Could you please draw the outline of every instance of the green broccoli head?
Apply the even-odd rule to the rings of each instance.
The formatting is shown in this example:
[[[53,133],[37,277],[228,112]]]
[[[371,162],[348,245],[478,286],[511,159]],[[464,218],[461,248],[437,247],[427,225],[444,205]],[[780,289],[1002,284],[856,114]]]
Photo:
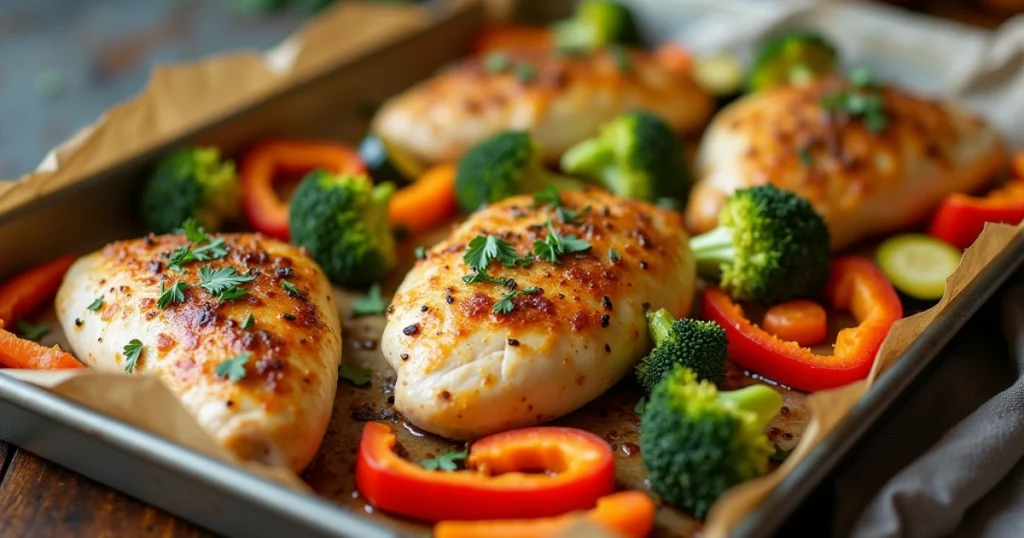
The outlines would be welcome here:
[[[159,234],[176,232],[187,219],[192,218],[210,232],[220,231],[225,221],[236,218],[240,213],[240,187],[234,164],[231,160],[221,160],[219,149],[206,147],[194,147],[178,150],[160,162],[146,184],[141,199],[141,214],[146,230]]]
[[[685,202],[691,186],[689,174],[683,154],[681,142],[668,124],[658,116],[645,112],[636,112],[621,116],[602,126],[598,136],[581,142],[568,150],[561,159],[562,170],[567,173],[589,176],[597,179],[608,189],[616,195],[650,201],[665,199]]]
[[[701,379],[707,380],[715,384],[720,384],[725,380],[728,356],[728,342],[725,330],[715,322],[695,320],[686,318],[675,320],[667,310],[647,311],[648,324],[655,346],[648,356],[644,357],[635,369],[636,378],[643,388],[649,392],[677,365],[689,368]]]
[[[396,187],[388,182],[374,187],[367,176],[345,174],[337,175],[321,170],[310,172],[299,184],[290,203],[290,229],[292,242],[307,249],[331,281],[344,286],[364,287],[382,279],[387,270],[394,266],[397,260],[395,243],[388,222],[388,202]]]
[[[825,221],[804,198],[768,185],[764,185],[736,191],[724,204],[718,218],[718,228],[693,238],[690,243],[702,278],[718,279],[720,286],[738,300],[747,300],[766,305],[796,298],[814,296],[823,288],[828,278],[830,254],[830,235]]]
[[[709,381],[699,381],[692,370],[677,366],[674,370],[656,386],[644,410],[640,430],[640,446],[644,465],[648,472],[652,489],[671,504],[702,518],[716,499],[730,487],[763,474],[774,451],[764,431],[767,425],[782,407],[782,397],[767,385],[754,385],[737,391],[719,392]]]
[[[579,2],[572,18],[557,22],[554,27],[555,43],[558,50],[566,52],[579,52],[595,50],[611,44],[640,44],[640,34],[632,14],[627,7],[617,2],[606,0],[584,0]]]
[[[572,189],[579,188],[579,182],[553,174],[542,165],[537,145],[528,133],[519,131],[508,131],[493,136],[468,150],[458,164],[456,176],[456,198],[461,208],[468,212],[514,195],[535,192],[549,186]]]
[[[839,55],[838,50],[829,40],[817,33],[806,30],[794,30],[779,35],[766,42],[761,48],[756,56],[749,77],[748,86],[751,92],[763,91],[779,85],[796,84],[806,84],[822,76],[830,74],[836,71]]]

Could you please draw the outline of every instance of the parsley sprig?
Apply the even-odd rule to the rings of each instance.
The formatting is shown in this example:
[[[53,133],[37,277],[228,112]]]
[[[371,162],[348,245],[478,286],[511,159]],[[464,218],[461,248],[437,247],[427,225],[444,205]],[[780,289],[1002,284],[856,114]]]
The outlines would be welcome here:
[[[221,258],[229,254],[223,238],[211,239],[202,227],[198,225],[194,219],[188,219],[183,225],[181,232],[185,234],[186,238],[190,243],[176,248],[172,251],[168,260],[168,268],[173,270],[182,271],[185,264],[196,261],[209,261]]]
[[[246,352],[224,360],[215,368],[215,375],[219,377],[229,379],[233,382],[238,382],[245,378],[247,372],[245,366],[251,356],[252,353]]]
[[[516,287],[516,281],[509,277],[500,276],[496,277],[490,276],[486,270],[481,270],[462,277],[463,281],[468,284],[485,283],[495,284],[512,289]]]
[[[889,119],[886,114],[884,101],[880,92],[881,86],[867,70],[860,69],[853,72],[850,77],[851,87],[839,90],[823,95],[820,102],[821,106],[827,111],[844,113],[853,118],[859,118],[872,133],[880,133],[888,127]]]
[[[105,295],[101,295],[95,299],[91,304],[87,306],[87,310],[92,311],[96,311],[100,309],[104,303]]]
[[[420,466],[427,470],[436,471],[452,472],[458,469],[458,461],[465,460],[468,455],[468,451],[450,451],[431,459],[427,459],[420,461]]]
[[[165,283],[161,282],[160,287],[160,295],[157,302],[157,308],[164,309],[171,305],[171,304],[183,302],[185,298],[184,294],[187,284],[182,281],[177,281],[169,288],[165,288]]]
[[[532,295],[542,292],[541,288],[533,286],[528,288],[515,290],[504,293],[499,301],[494,304],[491,311],[497,314],[507,314],[514,310],[515,306],[513,300],[515,298],[524,295]]]
[[[534,244],[534,253],[541,259],[552,263],[559,264],[561,256],[571,253],[578,252],[583,252],[588,250],[592,247],[587,241],[580,239],[574,235],[568,235],[562,236],[555,230],[551,219],[547,219],[546,225],[548,232],[548,236],[543,240],[536,240]]]
[[[51,332],[51,326],[48,324],[32,324],[20,318],[16,323],[17,335],[21,338],[33,341],[37,341]]]
[[[138,339],[132,339],[128,344],[123,347],[124,365],[125,372],[132,374],[135,368],[143,350],[144,344]]]
[[[222,301],[229,301],[244,297],[248,293],[237,286],[252,281],[255,277],[248,274],[239,274],[234,267],[227,267],[216,269],[204,265],[199,271],[200,277],[200,286],[208,292],[216,296]]]
[[[342,363],[339,368],[338,373],[339,377],[348,381],[359,388],[370,383],[372,378],[371,372],[365,369],[346,363]]]
[[[384,301],[381,292],[381,288],[378,283],[374,283],[370,288],[367,295],[356,298],[352,303],[351,313],[353,317],[384,315],[388,303]]]

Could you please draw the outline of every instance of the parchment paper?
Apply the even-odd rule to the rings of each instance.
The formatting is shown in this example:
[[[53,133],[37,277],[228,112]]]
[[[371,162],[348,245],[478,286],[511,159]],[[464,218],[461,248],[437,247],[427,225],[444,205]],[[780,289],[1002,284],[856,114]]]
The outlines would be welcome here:
[[[801,24],[821,28],[840,44],[848,64],[870,66],[882,75],[923,91],[962,98],[1000,126],[1019,148],[1024,142],[1024,99],[1010,97],[1024,95],[1024,20],[1018,20],[995,34],[954,24],[924,19],[877,6],[789,1],[761,2],[632,0],[642,23],[654,38],[681,39],[699,53],[728,49],[749,58],[751,46],[776,26]],[[342,4],[266,55],[253,52],[221,56],[201,62],[156,70],[148,87],[137,98],[109,110],[97,122],[51,152],[36,172],[15,183],[0,183],[0,217],[22,205],[171,140],[195,126],[225,115],[318,73],[332,65],[429,24],[432,13],[424,8]],[[875,378],[901,354],[926,324],[1010,241],[1019,228],[990,225],[948,282],[946,296],[935,308],[897,323],[883,346],[871,379],[809,397],[813,418],[796,450],[777,471],[728,491],[711,510],[703,534],[722,536],[771,491],[846,414]],[[308,487],[290,471],[240,463],[205,435],[160,382],[154,379],[87,372],[78,374],[2,371],[181,444],[307,492]],[[594,536],[594,530],[581,525],[571,535]]]

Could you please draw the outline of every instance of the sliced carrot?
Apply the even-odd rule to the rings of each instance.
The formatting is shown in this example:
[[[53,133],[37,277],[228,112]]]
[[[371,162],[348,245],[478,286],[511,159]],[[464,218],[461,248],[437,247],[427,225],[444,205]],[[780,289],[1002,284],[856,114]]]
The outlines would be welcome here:
[[[518,25],[489,26],[480,31],[473,43],[471,52],[475,54],[486,54],[490,52],[499,51],[534,53],[544,53],[553,49],[553,35],[548,27],[540,26]]]
[[[63,351],[57,346],[50,348],[29,340],[22,339],[5,330],[0,329],[0,366],[10,368],[45,370],[78,369],[85,367],[70,354]]]
[[[652,500],[645,494],[639,491],[625,491],[606,496],[598,500],[596,507],[586,512],[575,512],[555,517],[530,520],[480,521],[444,521],[437,524],[434,529],[434,538],[474,538],[484,536],[491,538],[543,538],[559,536],[581,520],[601,527],[629,538],[643,538],[651,532],[655,508]]]
[[[826,311],[823,307],[811,301],[805,300],[795,300],[774,305],[767,310],[762,325],[765,330],[781,339],[795,342],[803,346],[812,346],[825,340],[828,331]]]
[[[1015,155],[1012,162],[1012,175],[1019,179],[1024,179],[1024,151]]]
[[[76,259],[73,255],[68,254],[36,266],[16,275],[0,286],[0,319],[9,324],[27,314],[40,306],[55,295],[61,284],[64,275]]]
[[[410,185],[397,191],[392,197],[389,206],[389,220],[392,225],[402,225],[413,232],[422,232],[439,225],[454,213],[456,208],[455,191],[456,166],[452,164],[440,164],[429,169],[418,179]]]
[[[691,73],[694,61],[691,53],[680,45],[673,43],[664,43],[657,48],[653,53],[653,57],[656,62],[663,67],[671,71],[679,73]]]

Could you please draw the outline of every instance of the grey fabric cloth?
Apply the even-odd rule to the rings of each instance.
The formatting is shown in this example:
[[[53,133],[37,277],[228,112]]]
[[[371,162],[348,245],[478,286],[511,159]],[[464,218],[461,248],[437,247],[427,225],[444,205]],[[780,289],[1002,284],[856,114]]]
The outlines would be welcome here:
[[[873,537],[989,536],[994,537],[1024,537],[1024,376],[1024,278],[1019,277],[977,316],[918,390],[870,439],[836,480],[836,511],[834,534],[838,536]]]

